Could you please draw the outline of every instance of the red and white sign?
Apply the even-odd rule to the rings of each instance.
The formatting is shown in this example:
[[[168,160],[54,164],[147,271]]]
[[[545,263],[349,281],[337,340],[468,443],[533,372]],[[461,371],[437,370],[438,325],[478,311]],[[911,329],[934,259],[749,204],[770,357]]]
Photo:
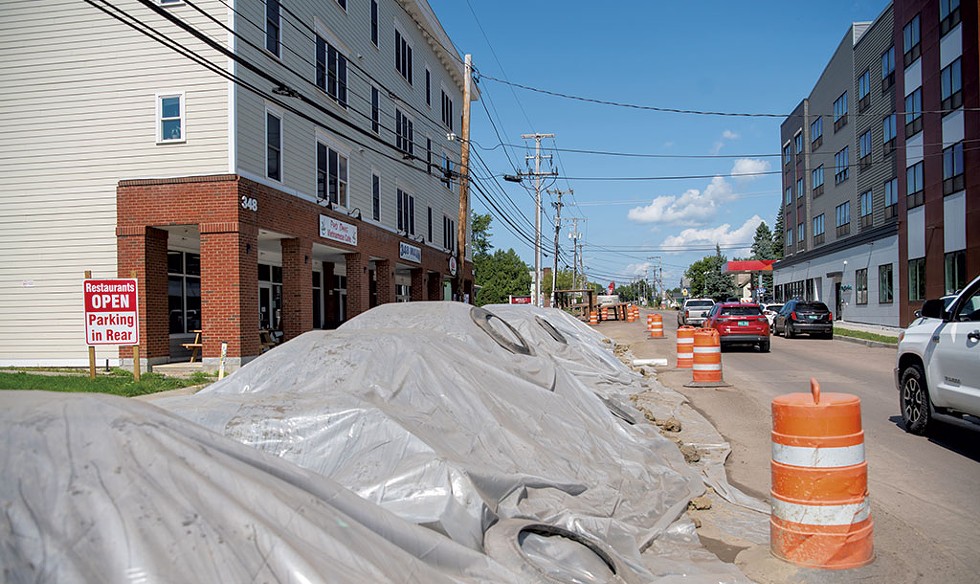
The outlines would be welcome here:
[[[509,304],[531,304],[532,298],[531,296],[509,296]]]
[[[610,295],[614,293],[615,286],[615,282],[613,281],[611,281],[608,286],[608,291]]]
[[[113,279],[109,280],[85,279],[83,290],[86,345],[111,345],[130,346],[139,344],[139,318],[137,300],[137,279]]]
[[[357,226],[337,220],[328,216],[320,215],[319,220],[319,231],[321,237],[344,243],[353,246],[357,246],[358,239]]]

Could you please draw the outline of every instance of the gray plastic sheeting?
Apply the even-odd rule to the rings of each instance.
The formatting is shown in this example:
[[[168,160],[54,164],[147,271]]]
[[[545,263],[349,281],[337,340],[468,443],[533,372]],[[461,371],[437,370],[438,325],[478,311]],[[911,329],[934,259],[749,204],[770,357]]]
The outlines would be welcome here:
[[[334,482],[223,437],[146,403],[113,396],[12,391],[0,393],[0,509],[0,570],[3,582],[113,583],[202,582],[364,583],[529,582],[537,580],[509,570],[485,555],[466,548],[434,532],[409,523],[356,496]]]
[[[570,347],[551,336],[551,343],[528,331],[536,313],[507,314],[513,326],[483,310],[448,301],[381,305],[353,319],[335,331],[311,331],[287,342],[196,395],[158,400],[156,404],[238,441],[287,460],[334,481],[405,520],[429,528],[472,550],[482,551],[484,531],[503,518],[530,518],[599,540],[628,566],[627,580],[744,581],[737,570],[730,566],[669,562],[669,569],[640,554],[681,518],[689,500],[704,491],[700,477],[686,466],[675,445],[644,424],[630,424],[623,415],[613,414],[602,396],[623,393],[637,377],[616,361],[595,333],[558,311],[544,311]]]

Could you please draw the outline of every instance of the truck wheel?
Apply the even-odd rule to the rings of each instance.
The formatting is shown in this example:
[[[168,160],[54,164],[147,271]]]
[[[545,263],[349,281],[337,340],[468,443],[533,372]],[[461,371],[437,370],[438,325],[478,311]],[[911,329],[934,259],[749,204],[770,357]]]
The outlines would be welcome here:
[[[930,426],[931,419],[930,408],[930,401],[923,370],[917,363],[904,368],[901,375],[900,396],[901,413],[906,432],[921,435],[926,433]]]

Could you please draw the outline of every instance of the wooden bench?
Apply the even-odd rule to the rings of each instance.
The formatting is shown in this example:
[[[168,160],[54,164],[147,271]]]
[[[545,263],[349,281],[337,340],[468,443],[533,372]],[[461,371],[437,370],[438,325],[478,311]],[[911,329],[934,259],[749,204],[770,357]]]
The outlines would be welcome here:
[[[194,362],[196,357],[203,347],[202,338],[202,330],[194,330],[195,336],[194,342],[180,344],[183,348],[192,350],[190,361],[190,364]]]
[[[261,352],[264,352],[276,346],[276,342],[272,335],[271,331],[264,329],[259,331],[260,340]]]

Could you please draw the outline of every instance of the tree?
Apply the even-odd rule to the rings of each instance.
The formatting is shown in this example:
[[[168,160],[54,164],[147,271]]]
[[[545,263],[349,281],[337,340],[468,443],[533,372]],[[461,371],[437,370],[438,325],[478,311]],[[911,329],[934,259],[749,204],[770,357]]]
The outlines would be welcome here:
[[[491,215],[487,214],[483,214],[473,213],[471,221],[471,244],[472,254],[474,258],[487,255],[492,248],[490,241],[491,232],[490,227],[492,219]]]
[[[722,273],[727,261],[720,251],[720,246],[716,245],[716,254],[712,256],[706,256],[690,265],[684,275],[689,279],[691,288],[690,292],[692,297],[708,297],[718,300],[723,300],[735,294],[734,283],[730,275]]]
[[[529,294],[532,281],[529,268],[512,248],[506,251],[498,250],[492,255],[484,255],[475,262],[477,273],[477,284],[481,287],[477,295],[476,305],[481,306],[488,304],[506,303],[510,295],[525,296]]]
[[[776,222],[774,226],[772,234],[773,248],[773,259],[782,259],[784,254],[785,240],[784,207],[781,205],[777,214]]]
[[[757,229],[752,247],[752,259],[761,260],[769,260],[778,259],[775,255],[774,249],[775,245],[774,240],[774,234],[770,230],[766,223],[762,221]],[[773,277],[771,273],[765,273],[762,278],[762,285],[765,290],[765,294],[772,294],[773,286]]]

